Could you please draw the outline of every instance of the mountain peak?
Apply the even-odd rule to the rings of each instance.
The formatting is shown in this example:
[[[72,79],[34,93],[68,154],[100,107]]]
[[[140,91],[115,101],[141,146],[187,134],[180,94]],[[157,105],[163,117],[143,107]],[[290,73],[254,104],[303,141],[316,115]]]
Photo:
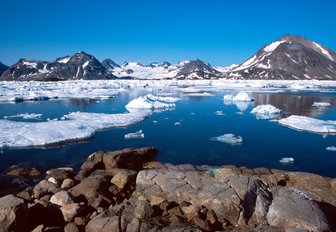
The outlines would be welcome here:
[[[328,80],[336,78],[336,54],[331,50],[315,42],[300,36],[287,34],[282,37],[266,45],[262,48],[254,55],[236,68],[232,70],[231,77],[247,79],[317,79]]]

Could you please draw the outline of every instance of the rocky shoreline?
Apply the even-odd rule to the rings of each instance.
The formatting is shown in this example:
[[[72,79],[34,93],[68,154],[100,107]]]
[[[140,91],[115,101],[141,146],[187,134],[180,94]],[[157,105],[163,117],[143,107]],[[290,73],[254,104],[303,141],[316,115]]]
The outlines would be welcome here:
[[[220,167],[162,164],[154,160],[157,150],[153,148],[138,148],[115,151],[101,151],[92,153],[82,165],[78,173],[67,167],[54,169],[44,172],[32,167],[13,166],[6,176],[0,177],[0,231],[65,231],[69,232],[82,231],[94,232],[117,231],[246,231],[302,232],[307,231],[336,231],[336,179],[324,177],[315,174],[300,172],[293,172],[264,168],[249,169],[244,167],[226,166]]]

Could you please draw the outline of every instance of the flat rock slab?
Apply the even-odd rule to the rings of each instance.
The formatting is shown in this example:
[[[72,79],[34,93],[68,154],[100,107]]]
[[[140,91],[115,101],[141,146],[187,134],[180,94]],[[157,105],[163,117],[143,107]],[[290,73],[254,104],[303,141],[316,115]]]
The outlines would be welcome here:
[[[272,226],[276,226],[288,229],[304,229],[310,231],[330,231],[330,228],[328,222],[324,213],[320,210],[319,206],[306,195],[298,190],[294,188],[279,188],[275,195],[271,205],[267,214],[267,219],[268,223]]]
[[[136,182],[136,194],[140,197],[147,199],[153,205],[160,204],[165,201],[170,202],[175,202],[180,205],[187,203],[197,207],[203,206],[214,211],[216,215],[221,222],[229,221],[232,225],[245,225],[249,222],[253,222],[257,223],[263,221],[266,215],[270,201],[270,193],[267,188],[260,179],[241,175],[233,175],[228,178],[220,178],[215,176],[208,172],[190,171],[181,171],[168,169],[170,170],[144,170],[139,172]]]

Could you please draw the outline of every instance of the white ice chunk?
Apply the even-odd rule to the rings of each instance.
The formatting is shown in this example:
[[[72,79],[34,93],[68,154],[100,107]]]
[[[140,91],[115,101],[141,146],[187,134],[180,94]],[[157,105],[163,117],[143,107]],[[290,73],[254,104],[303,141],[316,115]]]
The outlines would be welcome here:
[[[336,132],[336,121],[328,120],[322,120],[309,117],[305,116],[293,115],[286,118],[279,120],[279,123],[282,125],[299,130],[311,132],[316,133],[329,134],[327,133],[335,134]]]
[[[327,107],[331,105],[330,103],[326,102],[314,102],[312,105],[312,106],[317,107]]]
[[[179,100],[178,98],[168,97],[161,97],[155,96],[151,94],[148,94],[148,95],[140,97],[137,98],[129,102],[126,106],[127,110],[128,108],[133,109],[159,109],[175,107],[175,104],[172,102],[175,102]]]
[[[137,131],[133,133],[129,133],[124,136],[125,139],[139,139],[144,138],[144,134],[142,130],[138,130],[140,131]]]
[[[241,145],[243,141],[242,137],[241,136],[237,136],[233,134],[226,134],[216,137],[211,138],[212,141],[217,141],[225,143],[232,145]]]
[[[224,111],[216,111],[215,113],[216,115],[221,116],[226,115],[222,112]]]
[[[267,104],[265,105],[259,105],[256,107],[252,109],[251,114],[255,114],[256,115],[258,119],[271,119],[276,118],[280,116],[281,110],[271,105]]]
[[[250,97],[246,92],[239,92],[236,96],[230,95],[224,95],[224,101],[236,101],[249,102],[254,100],[251,98]]]
[[[178,121],[179,122],[175,122],[174,125],[177,126],[182,124],[182,123]]]
[[[4,119],[16,118],[31,119],[40,119],[42,115],[43,114],[32,113],[28,114],[30,113],[22,113],[24,114],[20,114],[9,116],[4,116]]]
[[[294,158],[290,157],[285,157],[281,159],[280,158],[279,162],[284,164],[293,163],[294,163]]]
[[[95,131],[108,128],[117,127],[124,127],[141,121],[150,115],[150,111],[137,111],[137,112],[118,114],[91,113],[79,112],[71,113],[67,115],[63,116],[63,120],[42,122],[18,122],[7,120],[0,120],[0,147],[13,147],[36,146],[41,146],[49,144],[56,144],[61,142],[81,140],[92,137]]]
[[[336,151],[336,146],[329,146],[331,147],[327,147],[326,150],[329,151]]]

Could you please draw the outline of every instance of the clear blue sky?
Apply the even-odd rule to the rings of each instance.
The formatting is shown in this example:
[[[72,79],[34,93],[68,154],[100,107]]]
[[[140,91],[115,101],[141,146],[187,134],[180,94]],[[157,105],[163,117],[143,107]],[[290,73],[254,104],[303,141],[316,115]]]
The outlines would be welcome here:
[[[84,50],[102,60],[109,57],[119,63],[126,61],[138,61],[145,64],[155,61],[165,60],[174,63],[183,59],[194,59],[199,58],[207,61],[214,65],[228,65],[234,63],[240,63],[257,51],[262,46],[288,33],[302,36],[318,42],[334,50],[336,49],[336,1],[332,0],[311,1],[307,0],[245,0],[228,1],[222,0],[145,0],[141,1],[87,0],[3,0],[0,4],[1,33],[0,38],[0,61],[10,66],[20,58],[48,60],[52,61],[61,56],[68,55]]]

